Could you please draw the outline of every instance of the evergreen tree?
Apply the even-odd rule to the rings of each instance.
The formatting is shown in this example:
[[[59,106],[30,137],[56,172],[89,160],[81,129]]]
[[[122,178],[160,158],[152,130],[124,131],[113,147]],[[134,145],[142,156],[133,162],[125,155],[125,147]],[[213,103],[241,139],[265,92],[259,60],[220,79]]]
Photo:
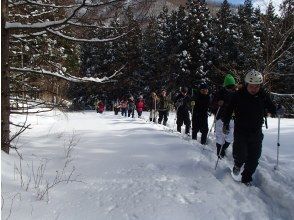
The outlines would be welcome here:
[[[219,83],[223,81],[223,75],[228,71],[233,71],[236,67],[238,52],[237,44],[237,40],[239,37],[238,31],[235,21],[236,18],[231,11],[230,6],[227,0],[224,0],[219,10],[216,15],[216,18],[214,22],[214,35],[216,39],[215,48],[217,52],[217,58],[214,63],[216,68],[215,72],[220,73],[220,72],[224,74],[217,74],[214,78],[214,83]]]
[[[176,82],[175,88],[177,88],[182,85],[186,84],[185,74],[190,73],[189,69],[191,65],[191,55],[189,52],[189,38],[188,17],[185,8],[181,6],[178,10],[173,13],[171,17],[171,31],[172,29],[171,36],[172,47],[171,54],[172,54],[171,59],[171,70],[172,74],[173,82]]]
[[[237,19],[238,30],[240,37],[238,40],[238,47],[239,51],[237,63],[240,68],[246,71],[253,68],[260,69],[259,64],[260,56],[261,52],[260,31],[260,17],[258,11],[254,12],[251,0],[245,0],[244,5],[238,8],[238,21]]]
[[[151,18],[143,36],[143,55],[144,83],[145,81],[147,88],[148,86],[148,92],[155,91],[158,87],[159,86],[157,82],[160,78],[160,74],[158,70],[160,69],[160,54],[158,48],[159,44],[158,31],[159,26],[158,28],[157,22],[155,18]]]
[[[188,38],[189,45],[189,49],[186,53],[191,55],[191,64],[182,77],[188,79],[185,84],[191,87],[198,83],[202,80],[207,78],[212,62],[210,58],[213,51],[212,19],[206,4],[205,0],[189,0],[187,4],[188,17],[189,39]]]

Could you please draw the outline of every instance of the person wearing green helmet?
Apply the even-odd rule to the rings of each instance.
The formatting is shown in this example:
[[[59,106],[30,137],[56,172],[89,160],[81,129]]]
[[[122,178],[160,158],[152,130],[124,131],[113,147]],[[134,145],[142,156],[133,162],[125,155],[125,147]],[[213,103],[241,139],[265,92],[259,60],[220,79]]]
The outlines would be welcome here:
[[[216,146],[217,148],[217,155],[220,159],[227,155],[226,154],[226,150],[229,146],[232,141],[233,143],[234,121],[230,119],[229,128],[229,132],[226,134],[223,133],[223,122],[224,112],[226,107],[229,103],[233,95],[236,91],[236,82],[233,76],[229,73],[225,76],[222,89],[220,89],[220,91],[216,93],[213,103],[217,103],[216,104],[212,106],[212,111],[216,118],[215,127]]]

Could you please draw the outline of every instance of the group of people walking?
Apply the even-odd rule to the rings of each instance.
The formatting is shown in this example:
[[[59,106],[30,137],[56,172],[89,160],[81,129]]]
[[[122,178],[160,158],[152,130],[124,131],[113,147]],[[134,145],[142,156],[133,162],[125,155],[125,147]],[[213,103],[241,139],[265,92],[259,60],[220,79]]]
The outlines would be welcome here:
[[[121,111],[121,115],[127,117],[127,116],[130,117],[134,118],[135,112],[136,109],[139,118],[141,117],[143,110],[145,106],[145,102],[142,95],[141,94],[136,102],[134,98],[131,94],[129,97],[123,97],[122,100],[119,101],[118,99],[116,103],[114,103],[114,109],[115,115],[118,115],[119,111]]]
[[[160,124],[167,125],[170,108],[174,107],[176,111],[176,117],[177,131],[180,132],[184,123],[185,127],[185,134],[190,135],[190,130],[192,130],[192,139],[197,140],[197,134],[201,132],[200,143],[203,145],[207,144],[207,139],[209,130],[208,125],[208,115],[214,114],[215,135],[217,156],[221,159],[226,156],[226,150],[233,142],[233,152],[234,164],[233,173],[238,176],[244,164],[241,182],[249,186],[252,180],[252,176],[256,170],[261,153],[263,136],[262,131],[262,126],[268,113],[273,117],[281,113],[281,109],[277,109],[270,97],[269,93],[262,87],[263,81],[263,77],[261,73],[252,69],[246,75],[243,86],[238,86],[234,78],[230,73],[225,76],[222,88],[212,96],[209,92],[208,86],[206,82],[202,82],[198,87],[197,91],[190,96],[187,87],[181,87],[179,93],[172,98],[168,96],[166,89],[162,89],[159,95],[152,91],[150,98],[147,103],[150,111],[150,121]],[[121,114],[126,116],[127,112],[129,117],[134,117],[134,110],[136,107],[139,117],[141,116],[145,103],[141,95],[136,104],[132,96],[127,100],[122,100],[118,106],[121,110]]]

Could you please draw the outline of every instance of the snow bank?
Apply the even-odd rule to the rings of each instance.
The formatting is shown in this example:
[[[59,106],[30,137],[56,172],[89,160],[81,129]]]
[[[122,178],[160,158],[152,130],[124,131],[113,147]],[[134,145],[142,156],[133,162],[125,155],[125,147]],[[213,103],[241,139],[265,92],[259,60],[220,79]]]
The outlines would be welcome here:
[[[191,140],[174,131],[174,113],[170,114],[168,127],[149,123],[148,120],[127,118],[108,112],[101,114],[91,111],[64,114],[57,111],[28,117],[33,127],[14,142],[22,156],[22,161],[13,149],[9,156],[2,153],[2,199],[3,203],[2,218],[17,219],[147,219],[177,219],[293,219],[293,197],[294,151],[291,144],[293,140],[294,120],[283,119],[281,129],[280,170],[274,171],[276,152],[276,137],[277,119],[268,119],[269,129],[264,131],[265,135],[263,153],[260,164],[254,177],[254,187],[248,187],[233,181],[228,168],[232,165],[231,146],[229,149],[228,158],[219,162],[218,170],[213,170],[216,160],[214,139],[204,148],[196,141]],[[41,191],[57,180],[62,180],[53,186],[41,200],[38,196]],[[12,118],[14,123],[23,122],[23,115]],[[41,184],[36,184],[36,176],[40,177],[43,172]],[[144,112],[143,117],[148,118],[149,113]],[[209,118],[210,124],[214,118]]]

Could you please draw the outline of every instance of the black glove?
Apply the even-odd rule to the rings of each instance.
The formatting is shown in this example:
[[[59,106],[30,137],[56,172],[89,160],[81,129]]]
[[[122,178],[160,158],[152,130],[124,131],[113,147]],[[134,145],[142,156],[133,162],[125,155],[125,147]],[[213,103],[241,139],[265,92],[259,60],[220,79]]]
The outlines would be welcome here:
[[[284,105],[283,107],[280,103],[279,105],[278,103],[276,111],[276,115],[281,117],[282,116],[284,115],[285,111]]]

